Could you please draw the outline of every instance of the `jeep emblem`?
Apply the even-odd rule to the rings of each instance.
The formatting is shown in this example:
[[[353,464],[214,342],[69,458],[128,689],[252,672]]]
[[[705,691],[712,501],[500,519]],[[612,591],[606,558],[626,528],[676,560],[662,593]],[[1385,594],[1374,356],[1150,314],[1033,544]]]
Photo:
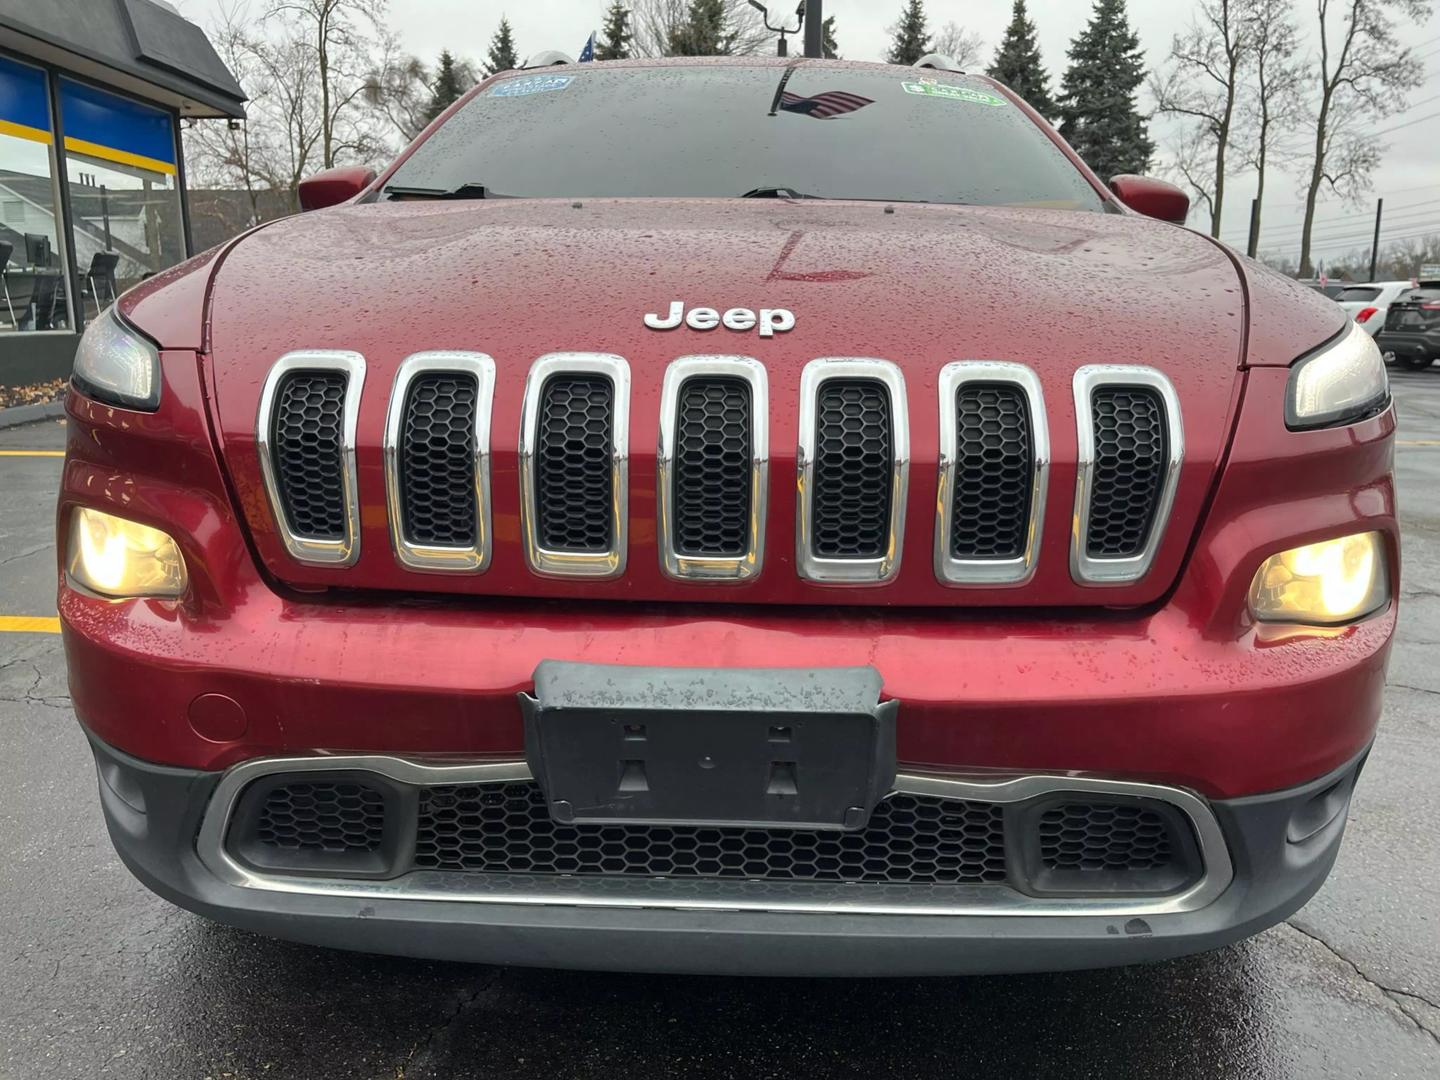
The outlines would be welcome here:
[[[795,315],[787,309],[760,309],[759,313],[747,308],[731,308],[722,314],[716,309],[701,307],[692,308],[686,313],[683,301],[672,302],[666,315],[647,313],[644,317],[645,326],[657,330],[669,330],[677,328],[683,323],[695,331],[710,331],[721,325],[732,331],[743,332],[757,328],[761,338],[771,338],[775,334],[793,329],[796,323]]]

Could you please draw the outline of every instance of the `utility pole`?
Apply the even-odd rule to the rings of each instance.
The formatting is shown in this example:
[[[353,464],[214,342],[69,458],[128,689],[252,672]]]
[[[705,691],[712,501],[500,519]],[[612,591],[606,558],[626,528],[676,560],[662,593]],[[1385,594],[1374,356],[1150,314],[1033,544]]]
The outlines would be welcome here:
[[[1378,248],[1380,240],[1380,236],[1383,207],[1383,197],[1377,201],[1374,234],[1370,264],[1369,281],[1373,282],[1376,278],[1378,259]]]
[[[1250,217],[1248,241],[1246,255],[1252,259],[1257,257],[1260,220],[1259,216],[1260,208],[1259,198],[1253,198]]]
[[[823,58],[823,0],[806,0],[804,24],[804,56],[811,58]]]

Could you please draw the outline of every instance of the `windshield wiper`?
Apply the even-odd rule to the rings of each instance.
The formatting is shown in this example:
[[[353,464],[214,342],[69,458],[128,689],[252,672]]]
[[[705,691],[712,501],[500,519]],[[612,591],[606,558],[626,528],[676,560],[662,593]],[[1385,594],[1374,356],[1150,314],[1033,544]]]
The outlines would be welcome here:
[[[780,186],[755,188],[742,194],[740,198],[772,198],[795,199],[822,199],[826,197],[801,192],[795,188]]]
[[[450,189],[387,185],[382,192],[392,198],[467,199],[507,198],[512,197],[492,190],[479,183],[468,182]]]

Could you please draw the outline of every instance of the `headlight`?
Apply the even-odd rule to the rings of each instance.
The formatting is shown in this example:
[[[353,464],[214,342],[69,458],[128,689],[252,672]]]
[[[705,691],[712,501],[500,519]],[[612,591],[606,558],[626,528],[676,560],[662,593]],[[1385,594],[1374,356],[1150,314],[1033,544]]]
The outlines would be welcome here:
[[[122,324],[112,308],[89,324],[81,338],[74,361],[73,378],[82,391],[98,400],[127,408],[152,411],[159,406],[160,389],[158,353],[150,343]]]
[[[1328,427],[1357,421],[1381,412],[1390,401],[1388,381],[1382,356],[1374,340],[1356,323],[1350,322],[1338,339],[1292,366],[1289,377],[1286,410],[1286,425],[1293,430]]]
[[[187,582],[185,566],[177,545],[169,535],[159,530],[96,510],[78,507],[72,515],[69,535],[67,569],[73,579],[93,592],[112,597],[177,597],[184,593]]]
[[[1260,621],[1328,625],[1352,622],[1381,608],[1391,598],[1382,534],[1370,532],[1328,540],[1285,551],[1268,558],[1256,574],[1250,590],[1250,608]]]

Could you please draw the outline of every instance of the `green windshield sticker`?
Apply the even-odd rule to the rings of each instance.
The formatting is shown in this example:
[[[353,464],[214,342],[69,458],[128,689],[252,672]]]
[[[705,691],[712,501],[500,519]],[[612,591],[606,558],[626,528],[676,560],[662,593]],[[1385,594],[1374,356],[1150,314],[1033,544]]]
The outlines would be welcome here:
[[[943,98],[988,106],[1002,106],[1003,100],[998,96],[990,93],[952,84],[933,82],[905,81],[901,83],[905,92],[910,94]]]

